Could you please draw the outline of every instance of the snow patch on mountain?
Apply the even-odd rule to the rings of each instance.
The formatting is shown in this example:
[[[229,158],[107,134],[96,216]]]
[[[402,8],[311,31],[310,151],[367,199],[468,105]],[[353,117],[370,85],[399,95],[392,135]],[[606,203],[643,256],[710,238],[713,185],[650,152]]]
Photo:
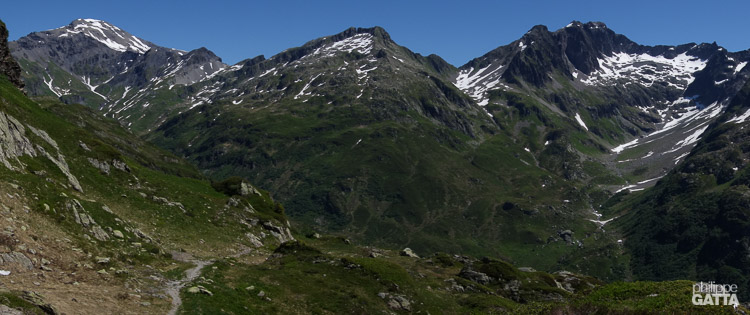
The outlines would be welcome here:
[[[83,34],[102,43],[111,49],[119,52],[132,51],[141,54],[143,54],[152,48],[136,37],[126,32],[115,26],[101,20],[90,19],[76,20],[71,26],[66,26],[66,32],[58,36],[64,37],[76,34]]]
[[[303,96],[307,95],[311,95],[311,93],[306,93],[307,89],[311,86],[312,82],[316,80],[322,74],[318,74],[309,81],[297,95],[295,95],[294,99],[298,99]]]
[[[715,102],[701,110],[697,106],[693,107],[682,113],[676,118],[667,122],[659,129],[645,136],[620,145],[610,150],[614,153],[618,154],[627,149],[652,142],[668,136],[673,132],[666,131],[674,130],[683,135],[683,138],[671,145],[670,149],[660,153],[665,154],[676,152],[682,149],[695,144],[713,119],[719,116],[724,109],[724,105],[719,102]],[[682,102],[686,99],[681,98],[672,103]]]
[[[93,93],[105,100],[105,101],[109,99],[105,96],[96,91],[96,87],[97,89],[98,85],[95,86],[91,84],[91,78],[89,77],[84,76],[81,78],[81,82]]]
[[[614,153],[620,154],[622,151],[626,149],[634,146],[638,143],[640,139],[635,139],[635,140],[622,144],[610,150]]]
[[[580,114],[578,113],[576,113],[575,118],[578,123],[586,130],[588,131],[589,130],[588,128],[584,122],[581,118]]]
[[[734,75],[735,75],[741,71],[747,64],[747,62],[741,62],[735,67],[734,71]]]
[[[331,57],[336,55],[337,53],[344,52],[350,53],[356,51],[362,54],[368,54],[371,52],[373,45],[373,35],[367,33],[363,33],[334,42],[327,44],[316,49],[310,56],[316,56]]]
[[[750,116],[750,108],[743,113],[743,114],[728,120],[728,122],[739,123],[745,122]]]
[[[614,81],[625,80],[640,84],[648,87],[657,82],[664,82],[678,89],[683,90],[694,80],[694,73],[703,69],[706,65],[706,61],[690,55],[683,53],[672,58],[668,58],[662,55],[654,56],[645,53],[641,54],[629,54],[621,52],[598,59],[601,68],[594,72],[587,78],[580,81],[588,85],[606,85]]]
[[[707,124],[701,128],[699,128],[696,130],[690,135],[684,139],[677,142],[673,148],[672,150],[666,152],[664,153],[669,153],[674,152],[682,148],[695,143],[699,140],[701,135],[703,134],[708,127],[708,124]]]
[[[474,99],[480,106],[484,106],[489,103],[489,99],[486,94],[486,92],[501,84],[501,75],[505,65],[491,65],[488,66],[475,71],[475,68],[461,70],[458,75],[454,80],[453,84],[458,88]]]
[[[379,67],[375,66],[374,67],[369,69],[364,69],[369,66],[371,66],[369,64],[365,64],[355,70],[358,76],[358,80],[361,81],[366,78],[367,78],[369,72],[377,69]]]
[[[61,97],[63,95],[62,92],[58,91],[58,88],[53,85],[53,82],[54,78],[50,75],[45,73],[44,77],[43,75],[43,80],[44,82],[48,87],[50,91],[54,93],[57,97]],[[49,81],[47,81],[47,77],[49,77]]]

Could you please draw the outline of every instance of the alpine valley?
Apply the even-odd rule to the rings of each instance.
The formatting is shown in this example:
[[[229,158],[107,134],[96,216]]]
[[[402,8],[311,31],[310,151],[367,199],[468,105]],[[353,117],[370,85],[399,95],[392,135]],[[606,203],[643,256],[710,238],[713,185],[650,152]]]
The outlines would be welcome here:
[[[80,19],[57,29],[37,32],[8,43],[6,25],[0,24],[0,211],[4,224],[0,239],[0,314],[178,313],[182,314],[479,313],[635,314],[646,313],[747,313],[749,308],[698,306],[691,304],[693,281],[737,284],[740,302],[750,301],[750,133],[750,51],[730,52],[714,43],[644,47],[598,22],[574,22],[556,31],[537,25],[518,39],[457,67],[435,55],[423,56],[395,43],[383,28],[351,28],[268,57],[258,56],[229,66],[207,48],[185,51],[158,46],[102,20]]]

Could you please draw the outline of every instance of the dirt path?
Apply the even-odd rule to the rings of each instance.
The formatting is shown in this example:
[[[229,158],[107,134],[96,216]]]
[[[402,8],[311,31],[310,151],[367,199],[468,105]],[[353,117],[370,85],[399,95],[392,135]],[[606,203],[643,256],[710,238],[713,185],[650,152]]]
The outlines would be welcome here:
[[[184,279],[169,281],[166,285],[165,291],[172,299],[172,306],[167,315],[175,315],[182,304],[182,301],[180,295],[180,291],[188,284],[200,276],[201,271],[204,267],[213,263],[213,260],[202,260],[196,259],[188,253],[178,252],[172,252],[172,258],[177,261],[195,264],[195,267],[186,270]],[[230,256],[235,258],[249,254],[253,250],[249,248],[246,248],[235,254]]]
[[[193,258],[190,254],[186,253],[173,252],[172,255],[173,259],[182,262],[194,263],[196,266],[185,271],[185,277],[179,280],[174,280],[167,283],[165,291],[172,299],[172,307],[168,313],[168,315],[175,315],[182,304],[180,293],[181,289],[185,287],[189,283],[197,278],[201,273],[202,268],[214,262],[210,260],[200,260]]]

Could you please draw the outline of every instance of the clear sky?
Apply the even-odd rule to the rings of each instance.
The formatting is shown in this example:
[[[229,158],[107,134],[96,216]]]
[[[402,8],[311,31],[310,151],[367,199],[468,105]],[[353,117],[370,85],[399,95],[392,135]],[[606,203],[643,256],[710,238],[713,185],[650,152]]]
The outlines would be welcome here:
[[[441,1],[402,0],[362,1],[289,0],[281,1],[169,1],[159,0],[101,1],[46,1],[28,0],[4,2],[0,17],[8,25],[11,41],[32,32],[60,27],[78,18],[93,18],[107,21],[139,37],[163,46],[187,50],[203,47],[210,49],[230,64],[262,54],[269,57],[287,48],[299,46],[312,39],[337,33],[351,26],[363,27],[380,26],[385,28],[396,42],[424,55],[433,53],[458,66],[495,48],[519,38],[534,25],[543,24],[553,30],[563,27],[573,20],[604,22],[612,29],[641,44],[679,44],[691,42],[715,42],[731,51],[750,49],[750,1],[664,1],[660,0],[640,1],[515,0],[511,1]]]

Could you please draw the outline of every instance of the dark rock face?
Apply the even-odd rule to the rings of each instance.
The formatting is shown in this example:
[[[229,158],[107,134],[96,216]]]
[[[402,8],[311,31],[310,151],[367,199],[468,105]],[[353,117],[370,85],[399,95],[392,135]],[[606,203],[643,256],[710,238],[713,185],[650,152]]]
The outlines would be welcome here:
[[[11,55],[9,50],[7,41],[8,37],[8,32],[6,27],[4,23],[0,20],[0,73],[4,74],[13,84],[22,89],[24,87],[24,83],[21,77],[21,69],[19,65]]]

